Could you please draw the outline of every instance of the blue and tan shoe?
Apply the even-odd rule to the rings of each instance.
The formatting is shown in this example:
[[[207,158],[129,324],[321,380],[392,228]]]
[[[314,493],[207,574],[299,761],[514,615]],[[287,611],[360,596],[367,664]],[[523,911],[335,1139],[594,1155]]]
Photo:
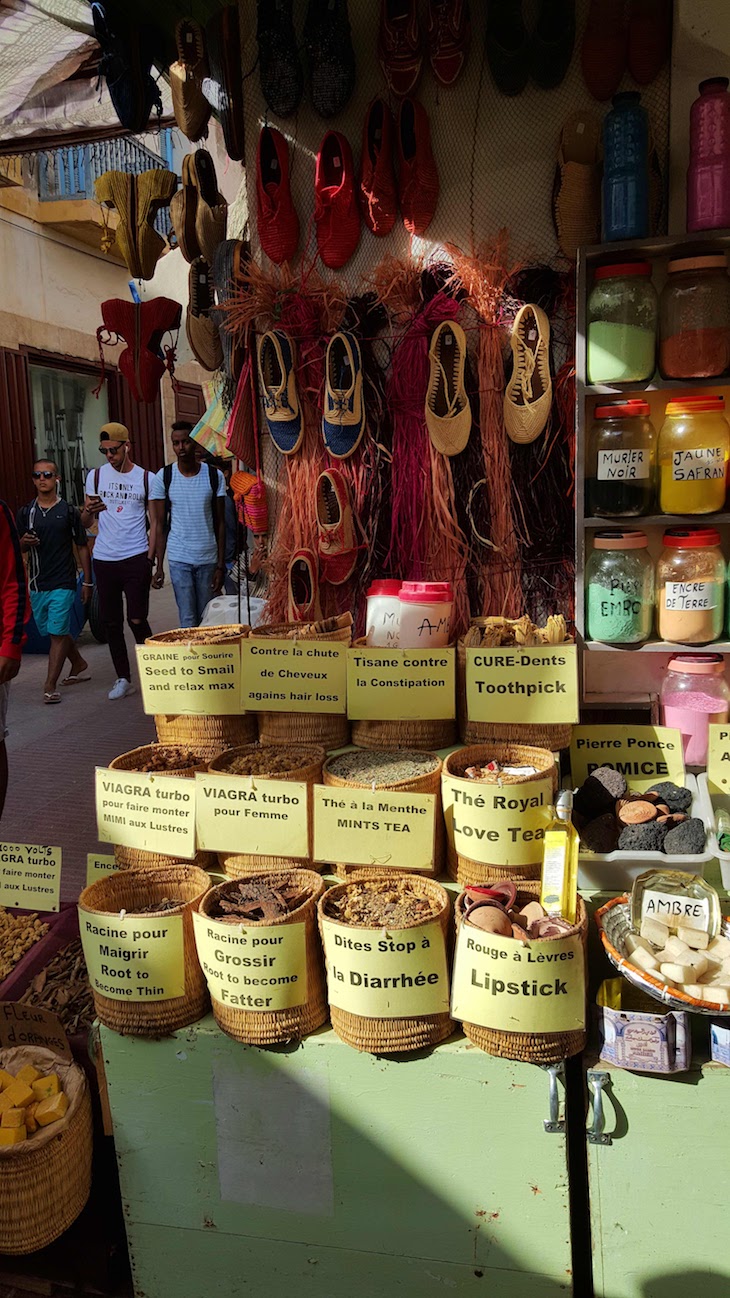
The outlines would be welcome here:
[[[330,341],[326,353],[324,407],[322,425],[324,441],[328,451],[333,457],[343,459],[351,456],[359,444],[365,428],[365,410],[363,396],[363,379],[361,351],[356,337],[351,333],[337,332]]]
[[[258,353],[260,384],[260,395],[263,403],[268,430],[277,449],[284,455],[292,455],[299,449],[304,435],[304,429],[296,385],[294,345],[286,333],[280,330],[273,330],[260,337]]]

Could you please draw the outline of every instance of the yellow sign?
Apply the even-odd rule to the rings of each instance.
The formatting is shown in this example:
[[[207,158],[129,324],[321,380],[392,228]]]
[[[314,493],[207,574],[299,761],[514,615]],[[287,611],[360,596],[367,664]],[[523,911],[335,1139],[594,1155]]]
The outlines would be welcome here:
[[[148,914],[122,917],[92,914],[79,907],[79,923],[82,946],[92,989],[112,999],[135,1001],[157,1001],[173,999],[183,995],[185,988],[183,930],[182,915]]]
[[[304,922],[272,926],[251,927],[217,922],[195,912],[193,918],[198,957],[212,997],[222,1004],[254,1011],[269,1012],[291,1008],[305,1003],[307,996],[306,934]]]
[[[137,645],[137,656],[144,711],[148,714],[158,713],[200,715],[240,714],[241,664],[240,641],[221,645],[187,644]]]
[[[30,844],[16,844],[0,843],[0,905],[49,912],[59,910],[62,857],[62,849]]]
[[[198,774],[196,778],[196,833],[198,849],[232,853],[243,852],[254,855],[271,855],[304,859],[309,856],[307,783],[231,775]]]
[[[435,795],[381,790],[367,790],[314,786],[314,859],[319,862],[395,867],[411,870],[429,869],[434,863]]]
[[[709,738],[707,762],[707,776],[711,790],[727,793],[730,791],[730,728],[726,725],[710,724],[709,729]]]
[[[440,923],[434,922],[403,930],[369,929],[357,928],[326,919],[322,925],[327,974],[329,1003],[345,1011],[366,1017],[393,1018],[447,1012],[449,1003],[448,974],[444,934]]]
[[[586,978],[583,944],[578,936],[532,942],[525,945],[520,940],[496,937],[462,922],[458,933],[453,974],[451,1014],[457,1020],[499,1030],[526,1033],[566,1032],[584,1029],[586,1010]]]
[[[579,726],[573,730],[571,745],[571,777],[576,787],[584,782],[593,770],[602,766],[608,766],[622,772],[631,790],[646,791],[656,782],[671,781],[683,786],[685,777],[682,739],[679,730],[655,726],[602,725],[598,726]]]
[[[557,646],[491,649],[467,648],[466,653],[466,680],[468,717],[470,721],[515,724],[575,724],[579,719],[579,700],[577,647],[571,643]]]
[[[87,861],[86,884],[88,886],[100,879],[106,877],[110,874],[116,872],[117,867],[114,855],[102,855],[95,853],[87,853]]]
[[[251,711],[272,711],[341,714],[346,712],[346,646],[338,643],[318,641],[253,638],[242,643],[242,707]]]
[[[96,801],[98,836],[100,841],[167,855],[186,860],[195,856],[195,783],[193,779],[96,768]]]
[[[377,648],[355,648],[348,650],[347,682],[348,716],[353,720],[452,719],[455,715],[455,649],[414,650]]]
[[[442,793],[447,832],[457,853],[475,862],[519,867],[542,863],[542,838],[550,820],[553,801],[553,783],[550,777],[516,785],[490,785],[444,775],[442,779]]]

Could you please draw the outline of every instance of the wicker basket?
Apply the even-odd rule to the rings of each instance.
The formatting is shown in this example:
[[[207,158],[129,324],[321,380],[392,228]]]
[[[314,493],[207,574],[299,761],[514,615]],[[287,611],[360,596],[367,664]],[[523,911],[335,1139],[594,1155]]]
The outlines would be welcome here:
[[[232,643],[240,642],[249,635],[249,626],[242,624],[223,624],[213,627],[179,628],[156,634],[147,638],[145,643],[150,645],[169,644],[200,645],[210,647]]]
[[[153,870],[176,867],[180,863],[179,857],[118,845],[113,848],[117,870]],[[139,747],[119,756],[112,761],[109,769],[131,771],[139,771],[143,763],[153,754],[158,745],[153,744]],[[173,769],[158,773],[175,778],[194,778],[196,772],[205,772],[214,753],[208,755],[196,745],[189,745],[199,752],[200,761],[196,766],[178,770]],[[206,870],[217,863],[215,853],[206,852],[197,852],[190,863]],[[181,749],[188,746],[180,743]],[[172,746],[166,742],[165,747]]]
[[[187,766],[181,769],[173,767],[155,772],[157,775],[179,778],[194,778],[196,772],[205,772],[211,757],[205,751],[201,751],[194,745],[171,744],[166,742],[141,746],[118,756],[109,764],[109,769],[141,772],[145,762],[154,756],[157,750],[161,748],[180,748],[181,751],[193,749],[198,760],[195,766]]]
[[[548,749],[496,742],[482,745],[464,747],[450,754],[445,760],[443,774],[445,782],[450,777],[462,777],[465,770],[472,765],[480,765],[495,759],[503,765],[529,764],[536,767],[536,774],[523,777],[503,774],[473,783],[476,792],[482,784],[511,786],[527,784],[551,776],[554,793],[557,789],[558,774],[553,755]],[[453,840],[451,808],[444,796],[444,809],[447,837],[446,854],[448,876],[462,884],[485,883],[505,878],[507,874],[513,879],[534,880],[540,877],[542,854],[540,849],[539,858],[535,863],[522,866],[506,866],[504,862],[484,863],[475,861],[457,852]]]
[[[79,911],[91,916],[117,918],[121,909],[134,916],[136,909],[164,900],[173,891],[184,900],[179,906],[165,912],[164,919],[182,914],[183,926],[185,991],[183,995],[172,999],[152,1002],[117,1000],[93,991],[97,1018],[108,1027],[124,1035],[151,1036],[166,1035],[199,1020],[207,1010],[209,1002],[207,986],[198,961],[193,929],[192,913],[211,885],[208,875],[194,865],[178,864],[161,870],[120,872],[99,880],[84,889],[79,899]]]
[[[82,1211],[90,1195],[92,1167],[92,1116],[88,1082],[82,1069],[45,1048],[25,1046],[0,1051],[0,1066],[15,1075],[23,1065],[32,1064],[45,1075],[55,1072],[69,1100],[69,1106],[64,1118],[40,1130],[19,1145],[0,1148],[0,1255],[26,1255],[50,1245],[70,1227]]]
[[[376,786],[376,792],[406,792],[436,795],[434,830],[434,863],[431,869],[417,870],[409,868],[408,872],[434,877],[442,873],[445,853],[445,828],[441,802],[441,782],[442,762],[435,753],[429,753],[436,764],[432,772],[404,781]],[[370,783],[341,779],[330,771],[331,757],[325,764],[323,771],[323,782],[325,786],[343,788],[372,788]],[[339,878],[363,878],[372,876],[374,867],[336,863],[336,872]],[[403,874],[403,869],[384,869],[380,866],[377,872],[396,875]]]
[[[330,751],[350,744],[350,724],[346,716],[340,714],[285,712],[259,712],[258,717],[258,738],[261,743],[272,744],[317,744]],[[282,623],[259,626],[252,630],[250,638],[272,638],[296,640],[301,637],[305,641],[321,641],[351,645],[352,620],[350,616],[349,622],[343,619],[344,624],[327,631],[302,635],[306,626],[296,623]]]
[[[561,1032],[511,1032],[463,1022],[462,1027],[467,1038],[485,1052],[495,1056],[546,1066],[557,1063],[581,1052],[585,1046],[587,1035],[587,1028]],[[518,888],[516,903],[517,907],[540,898],[540,883],[514,880]],[[579,896],[577,914],[577,926],[583,949],[584,967],[584,978],[586,982],[586,955],[588,920],[585,904]],[[455,911],[457,931],[463,917],[464,893],[456,901]]]
[[[258,875],[272,886],[291,882],[310,892],[307,900],[288,914],[273,921],[244,921],[245,927],[251,929],[303,924],[305,929],[306,965],[306,998],[302,1004],[274,1011],[253,1011],[223,1004],[212,995],[211,999],[214,1018],[223,1031],[235,1040],[257,1046],[264,1046],[300,1039],[323,1025],[328,1017],[323,958],[317,926],[317,903],[325,891],[324,880],[313,871],[295,869]],[[208,917],[218,897],[232,886],[230,882],[211,890],[203,899],[199,907],[201,915]]]
[[[158,741],[173,744],[189,745],[207,752],[209,757],[227,747],[255,742],[257,737],[256,714],[248,713],[240,715],[207,715],[155,714],[154,719]],[[211,647],[239,642],[248,637],[249,628],[241,623],[229,626],[176,629],[148,637],[146,643],[150,645],[179,644],[204,644]]]
[[[372,750],[409,749],[424,752],[432,752],[452,746],[457,742],[457,720],[449,719],[361,720],[352,721],[352,743],[359,747]],[[355,643],[361,647],[366,647],[366,638],[360,638]]]
[[[570,746],[572,734],[572,726],[568,724],[518,725],[500,723],[469,721],[467,707],[466,672],[467,650],[462,639],[457,644],[456,668],[457,709],[460,739],[465,744],[485,743],[495,739],[506,742],[535,746],[555,752]]]
[[[369,1017],[351,1013],[330,1003],[330,1016],[333,1029],[345,1043],[361,1051],[376,1054],[409,1052],[435,1045],[449,1037],[455,1026],[448,1012],[399,1018]],[[436,900],[441,909],[431,922],[440,924],[445,945],[448,940],[450,905],[449,895],[442,886],[430,879],[417,875],[406,875],[397,877],[380,874],[368,876],[371,880],[386,879],[390,883],[396,883],[404,891],[412,891]],[[320,933],[325,918],[324,905],[326,898],[341,895],[354,885],[353,881],[334,885],[320,900],[318,906]],[[356,938],[357,934],[367,930],[341,925]],[[412,926],[415,930],[423,926],[421,922]],[[389,935],[396,935],[398,931],[388,929]]]
[[[263,856],[246,853],[218,853],[218,861],[229,877],[234,878],[271,869],[279,870],[296,864],[310,868],[313,851],[313,786],[322,781],[322,769],[326,754],[323,747],[315,745],[301,745],[301,765],[291,771],[282,774],[277,773],[267,777],[264,772],[258,772],[258,778],[271,778],[288,782],[306,783],[308,788],[309,853],[307,858],[293,859],[277,856]],[[257,750],[257,745],[249,745],[227,751],[211,761],[208,768],[211,774],[231,775],[228,767],[232,759]]]

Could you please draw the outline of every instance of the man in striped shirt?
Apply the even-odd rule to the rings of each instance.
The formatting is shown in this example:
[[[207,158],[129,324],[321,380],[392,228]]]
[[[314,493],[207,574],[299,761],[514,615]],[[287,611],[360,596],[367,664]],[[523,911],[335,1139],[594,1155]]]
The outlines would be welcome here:
[[[25,571],[18,537],[11,511],[5,502],[0,499],[0,817],[4,806],[8,780],[8,767],[5,737],[7,733],[6,722],[10,682],[19,672],[22,649],[26,639],[25,625],[31,613]]]

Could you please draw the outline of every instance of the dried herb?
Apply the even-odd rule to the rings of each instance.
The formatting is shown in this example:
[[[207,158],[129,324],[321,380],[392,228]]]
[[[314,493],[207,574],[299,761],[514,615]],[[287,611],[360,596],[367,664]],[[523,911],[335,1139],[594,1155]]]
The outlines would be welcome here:
[[[228,886],[220,893],[209,913],[210,918],[229,923],[264,922],[271,923],[296,909],[307,900],[309,892],[296,883],[277,875],[268,883],[260,879],[240,880]]]
[[[430,897],[421,895],[396,882],[382,881],[359,881],[348,886],[347,890],[335,896],[327,895],[324,904],[325,913],[328,917],[355,927],[401,929],[434,920],[440,910],[439,903]]]
[[[29,949],[48,932],[48,925],[42,922],[37,914],[23,915],[13,913],[0,906],[0,982],[7,977]]]
[[[159,901],[144,907],[136,907],[133,914],[143,914],[162,913],[176,909],[184,904],[183,899],[164,898]]]
[[[80,939],[76,939],[56,954],[45,968],[38,973],[20,999],[22,1003],[28,1003],[50,1011],[58,1016],[66,1033],[71,1035],[88,1030],[92,1025],[95,1015],[93,996],[90,987]]]

